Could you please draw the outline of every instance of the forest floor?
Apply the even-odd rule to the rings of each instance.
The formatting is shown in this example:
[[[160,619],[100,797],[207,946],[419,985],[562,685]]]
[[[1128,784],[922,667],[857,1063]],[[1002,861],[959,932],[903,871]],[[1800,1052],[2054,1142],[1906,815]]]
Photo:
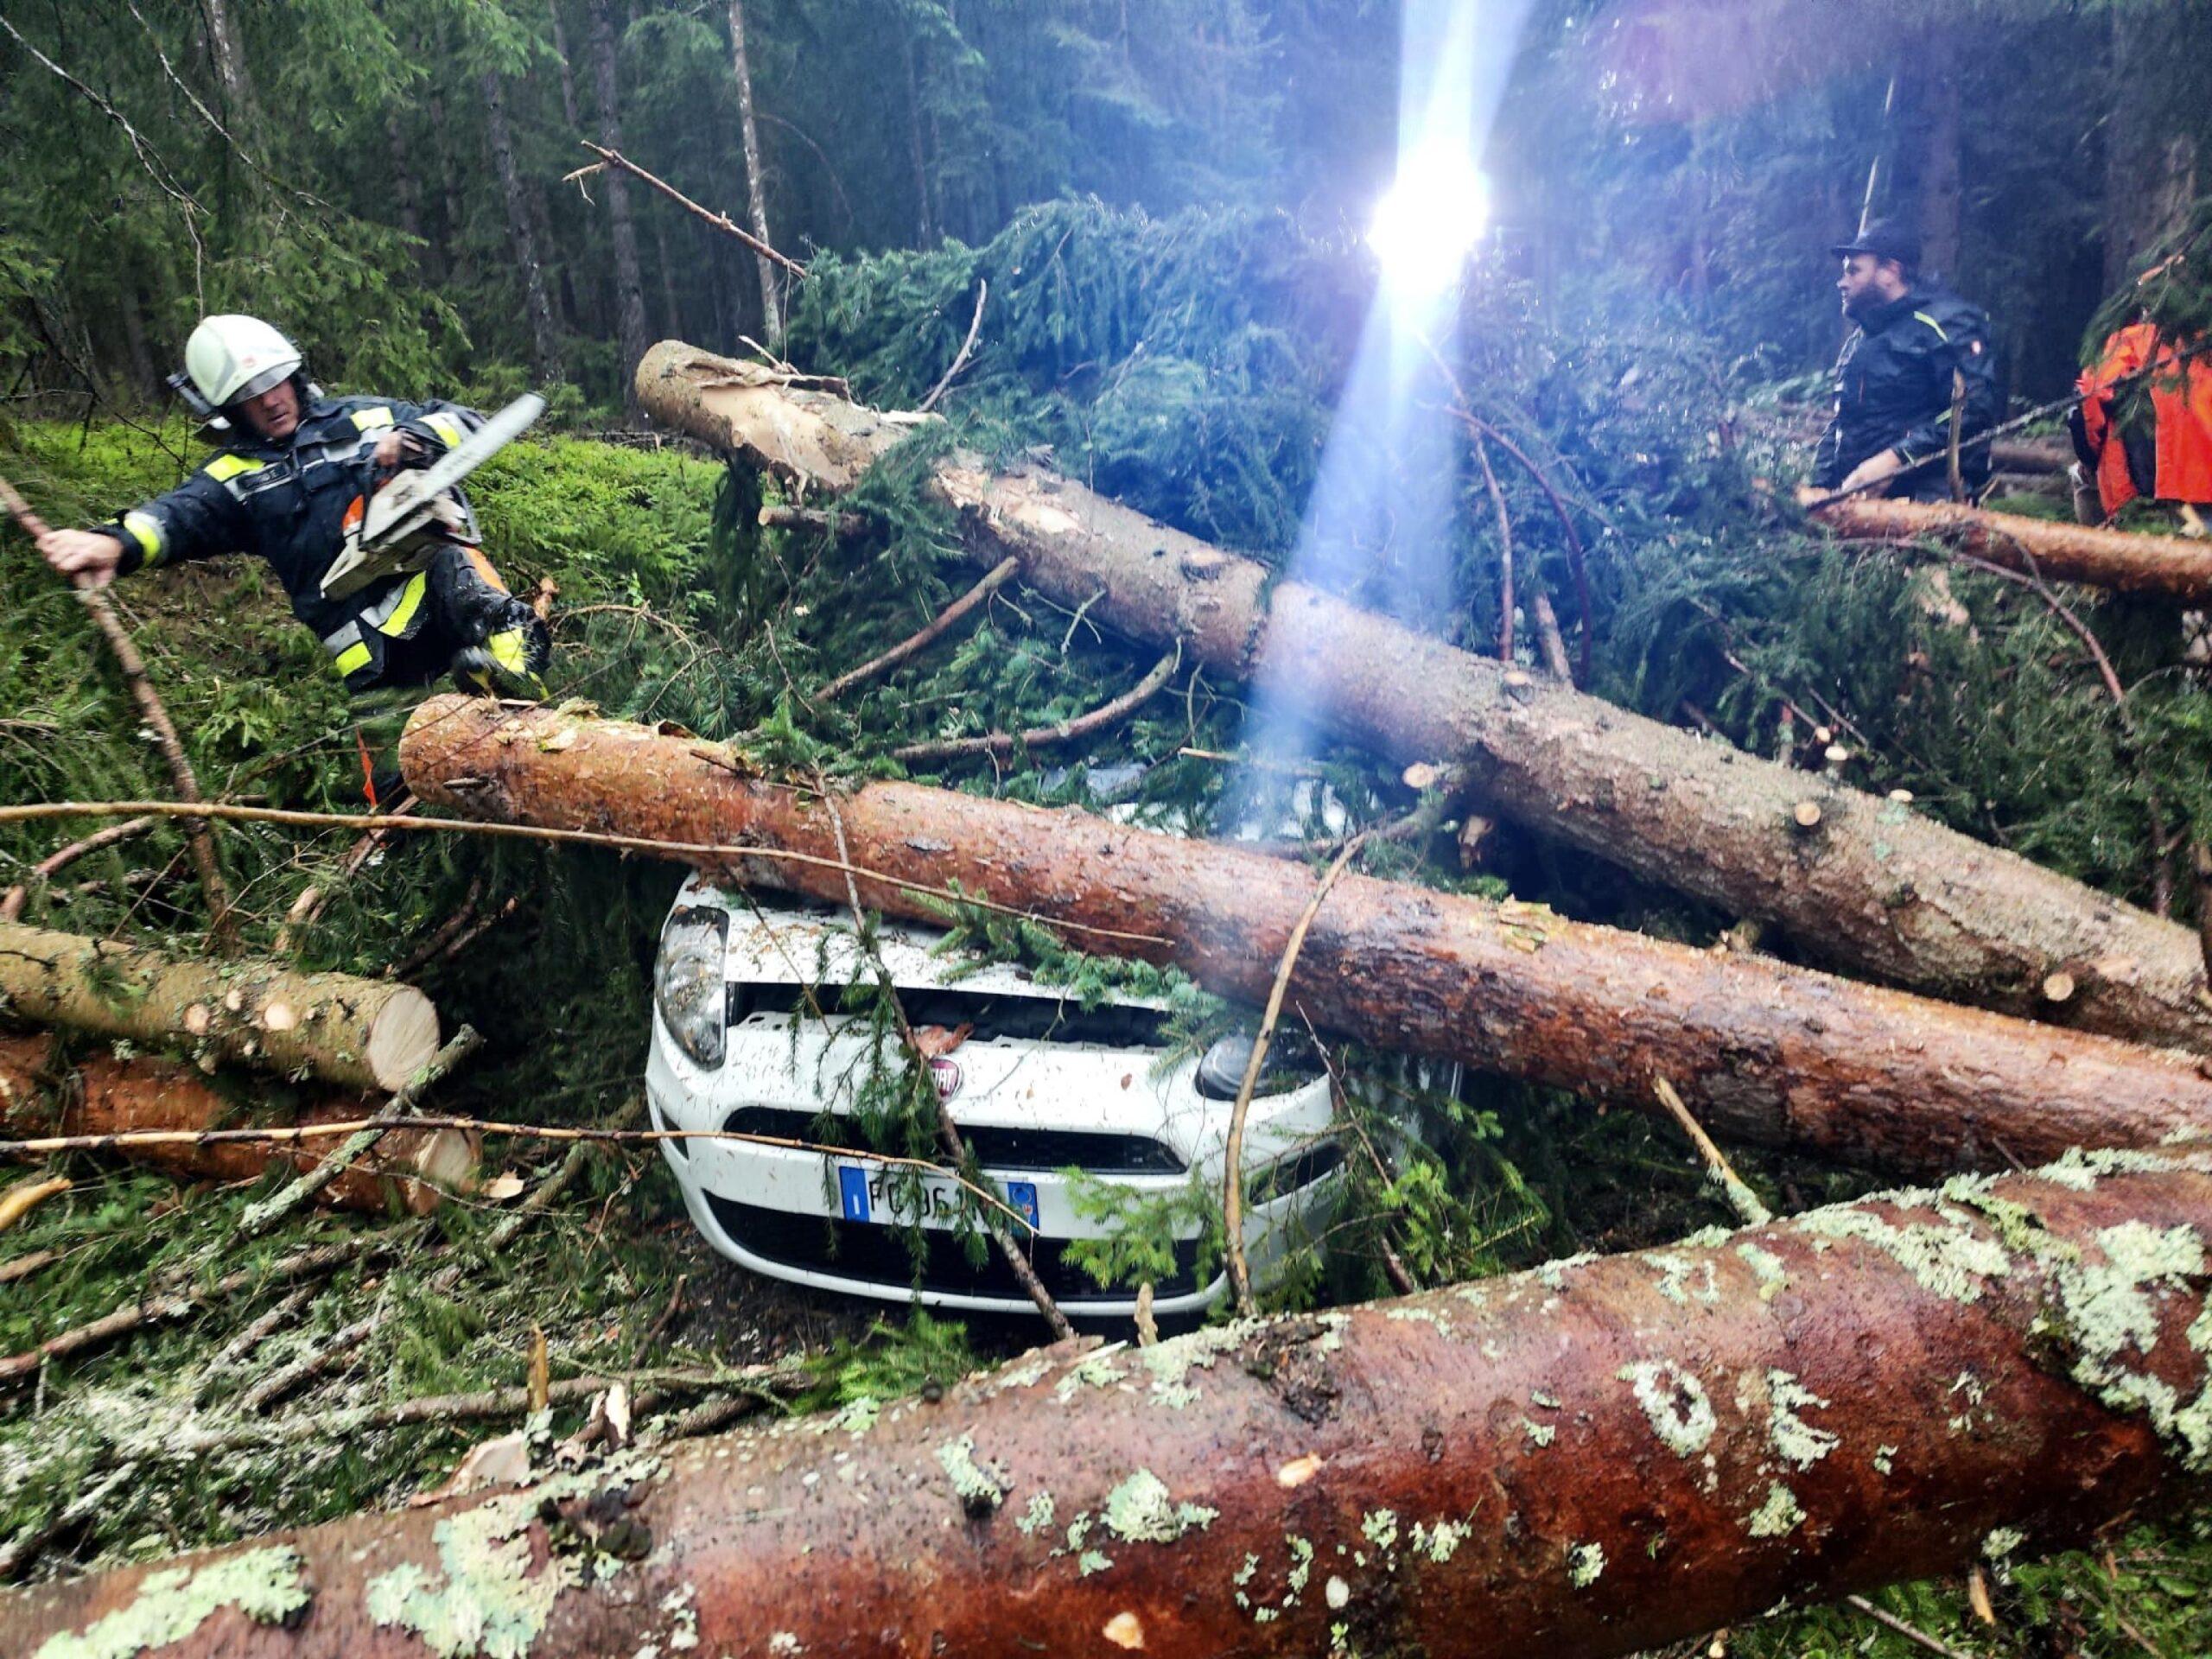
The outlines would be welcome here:
[[[295,1297],[272,1284],[42,1370],[0,1402],[0,1553],[17,1579],[135,1560],[400,1502],[442,1481],[473,1444],[518,1426],[521,1411],[365,1427],[359,1408],[522,1386],[540,1332],[551,1379],[621,1375],[648,1397],[647,1435],[720,1400],[733,1411],[797,1411],[908,1391],[1012,1353],[1037,1335],[1017,1323],[982,1328],[772,1285],[713,1256],[693,1230],[657,1151],[592,1154],[575,1184],[496,1253],[479,1248],[504,1206],[457,1198],[429,1224],[311,1214],[242,1243],[240,1213],[270,1186],[190,1186],[88,1155],[56,1161],[74,1185],[10,1230],[0,1261],[52,1260],[0,1287],[0,1351],[17,1352],[130,1300],[173,1270],[200,1282],[330,1238],[384,1230],[391,1250],[347,1264]],[[836,671],[840,644],[803,621],[847,577],[817,549],[779,551],[783,641],[758,649],[759,584],[718,555],[747,504],[721,499],[721,469],[679,452],[560,438],[510,450],[475,489],[491,548],[518,591],[556,584],[557,690],[632,717],[677,719],[711,737],[772,716],[775,675]],[[511,1122],[607,1123],[639,1098],[653,944],[681,871],[604,855],[426,836],[402,841],[341,887],[296,950],[308,965],[379,974],[454,912],[474,882],[479,915],[518,900],[505,919],[416,976],[453,1027],[467,1020],[492,1039],[479,1060],[436,1091],[439,1109]],[[1435,1279],[1508,1271],[1569,1253],[1654,1245],[1728,1218],[1687,1145],[1652,1122],[1509,1086],[1482,1084],[1463,1108],[1415,1236]],[[263,573],[238,562],[132,580],[118,594],[212,796],[354,810],[359,769],[342,697]],[[2212,1651],[2212,1534],[2189,1517],[2132,1530],[2110,1548],[1989,1568],[1987,1623],[1964,1580],[1899,1586],[1873,1599],[1921,1641],[1845,1605],[1780,1611],[1726,1636],[1726,1650],[1756,1656],[1983,1654],[2184,1655]],[[76,607],[17,537],[0,537],[0,607],[16,635],[0,659],[0,797],[12,802],[162,795],[159,770]],[[19,423],[0,446],[0,467],[59,524],[93,518],[175,480],[181,432]],[[1010,616],[956,656],[945,684],[995,719],[1004,709],[1081,707],[1128,672],[1128,659],[1048,614],[1027,632]],[[34,902],[30,918],[83,931],[193,930],[196,906],[179,836],[164,831],[86,861]],[[331,880],[352,837],[254,829],[226,833],[225,853],[256,948],[268,949],[302,887]],[[1746,1154],[1745,1176],[1785,1211],[1872,1189],[1861,1175]],[[1114,755],[1224,741],[1241,710],[1194,690],[1186,708],[1122,734]],[[1348,1226],[1337,1255],[1282,1294],[1306,1300],[1372,1295],[1379,1288],[1370,1232]],[[266,1412],[241,1413],[242,1394],[367,1319],[371,1334]],[[494,1137],[484,1165],[535,1188],[563,1161],[557,1147]],[[1697,937],[1713,919],[1616,883],[1601,905]],[[83,831],[66,822],[0,833],[0,879]],[[886,599],[889,617],[926,613],[957,588],[928,571]],[[248,1352],[234,1339],[278,1307],[283,1314]],[[582,1402],[553,1408],[556,1435],[580,1421]],[[1527,853],[1515,878],[1541,877],[1541,855]]]

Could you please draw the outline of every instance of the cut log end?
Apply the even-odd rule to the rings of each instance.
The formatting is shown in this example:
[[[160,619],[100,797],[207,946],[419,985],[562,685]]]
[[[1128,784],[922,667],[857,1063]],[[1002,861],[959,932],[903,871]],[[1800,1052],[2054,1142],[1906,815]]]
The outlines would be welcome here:
[[[2056,1004],[2066,1002],[2075,995],[2077,986],[2074,976],[2065,970],[2055,970],[2045,976],[2042,982],[2042,994],[2047,1001]]]
[[[1809,799],[1798,802],[1793,810],[1792,818],[1800,830],[1809,830],[1818,826],[1823,818],[1822,810],[1817,803]]]
[[[480,1156],[480,1137],[474,1133],[454,1128],[420,1132],[406,1161],[421,1179],[406,1182],[404,1198],[409,1211],[418,1216],[429,1215],[439,1205],[447,1192],[467,1192],[476,1179]]]
[[[435,1007],[423,994],[410,987],[398,987],[384,1002],[374,1016],[363,1057],[379,1087],[396,1091],[412,1081],[437,1053],[440,1044],[439,1024]]]

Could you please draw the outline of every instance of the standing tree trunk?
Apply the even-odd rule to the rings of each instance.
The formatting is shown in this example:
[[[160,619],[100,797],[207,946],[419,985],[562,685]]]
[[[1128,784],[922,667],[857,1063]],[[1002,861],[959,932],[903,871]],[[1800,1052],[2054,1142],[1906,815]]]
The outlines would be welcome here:
[[[936,234],[931,209],[931,186],[925,143],[918,48],[910,39],[905,47],[905,64],[909,101],[909,126],[910,150],[917,194],[918,245],[925,249],[935,245]]]
[[[229,0],[200,0],[211,49],[222,89],[228,125],[233,133],[241,137],[251,134],[258,123],[257,110],[242,41],[231,13]]]
[[[394,202],[402,231],[411,240],[413,255],[418,268],[427,270],[430,252],[423,242],[420,208],[420,190],[412,158],[401,128],[398,108],[396,104],[386,110],[385,126],[391,165]]]
[[[549,0],[552,39],[557,66],[563,111],[567,127],[573,137],[581,137],[583,130],[581,120],[572,63],[567,42],[560,0]]]
[[[614,263],[614,294],[620,372],[628,378],[643,358],[648,341],[637,244],[625,179],[618,169],[608,168],[601,176],[607,194]],[[592,41],[601,143],[619,152],[622,148],[616,37],[611,0],[591,0]],[[638,408],[632,381],[626,378],[623,387],[626,409],[634,420]]]
[[[130,388],[134,401],[156,397],[162,389],[162,377],[155,364],[146,334],[143,291],[135,274],[126,270],[122,275],[122,288],[118,306],[125,339]]]
[[[1926,992],[2147,1042],[2212,1051],[2212,1011],[2197,1000],[2206,978],[2196,935],[1890,802],[1756,757],[1460,651],[1160,524],[1041,468],[995,472],[970,455],[938,461],[933,487],[962,517],[972,558],[987,567],[1014,556],[1027,583],[1130,637],[1161,645],[1183,639],[1188,659],[1248,680],[1269,659],[1295,666],[1337,732],[1400,763],[1460,761],[1468,766],[1485,810],[1787,932],[1800,948],[1834,965]],[[785,384],[761,368],[666,341],[640,366],[639,392],[657,421],[774,472],[793,487],[830,495],[848,488],[913,427],[804,382]]]
[[[440,261],[448,276],[458,264],[454,255],[465,226],[458,175],[453,145],[444,140],[450,132],[442,92],[439,89],[434,70],[425,100],[429,117],[429,130],[438,149],[438,174],[443,218],[443,235],[440,240]]]
[[[2188,1058],[1846,982],[1767,957],[1713,952],[1560,918],[1541,906],[1503,904],[1344,874],[1309,925],[1289,986],[1290,1004],[1320,1028],[1393,1049],[1431,1054],[1648,1109],[1662,1077],[1694,1101],[1715,1132],[1917,1174],[2054,1157],[2071,1146],[2157,1146],[2167,1136],[2212,1134],[2212,1084]],[[948,887],[1035,918],[1081,947],[1174,963],[1219,994],[1255,1002],[1267,999],[1291,933],[1313,899],[1317,877],[1301,865],[1255,852],[918,785],[876,783],[844,799],[834,813],[793,789],[747,780],[741,753],[632,724],[446,696],[424,702],[403,735],[399,759],[410,788],[423,800],[505,822],[601,830],[686,847],[697,865],[835,903],[848,898],[841,846],[858,868],[859,903],[913,919],[939,918],[931,894]],[[756,855],[716,856],[714,848],[758,849]]]
[[[508,1487],[0,1595],[0,1618],[22,1653],[133,1654],[151,1630],[163,1659],[389,1659],[493,1652],[556,1659],[652,1652],[773,1656],[1304,1659],[1326,1654],[1604,1659],[1751,1620],[1782,1598],[1815,1602],[2024,1550],[2038,1554],[2203,1492],[2208,1369],[2202,1342],[2212,1189],[2202,1156],[2153,1155],[1842,1205],[1713,1242],[1569,1264],[1350,1310],[1243,1321],[1141,1348],[1058,1345],[919,1399],[612,1457]]]
[[[557,379],[561,372],[560,349],[532,226],[529,203],[518,171],[505,110],[501,78],[495,70],[486,69],[480,78],[486,112],[487,135],[500,184],[515,260],[523,273],[535,374],[541,385]]]
[[[749,65],[742,0],[728,0],[728,17],[730,32],[733,70],[738,96],[741,144],[746,170],[750,229],[760,242],[773,246],[766,204],[765,178],[754,107],[753,84]],[[772,349],[779,349],[783,327],[779,284],[774,264],[764,256],[756,256],[765,330],[764,342]]]
[[[650,213],[659,271],[662,304],[671,329],[681,329],[681,312],[673,275],[675,263],[671,255],[666,226],[667,213],[656,208]]]
[[[1923,266],[1946,278],[1955,279],[1961,250],[1963,188],[1961,89],[1957,39],[1952,28],[1938,23],[1923,36],[1918,67],[1916,108],[1923,151],[1920,158],[1918,219],[1923,238]]]

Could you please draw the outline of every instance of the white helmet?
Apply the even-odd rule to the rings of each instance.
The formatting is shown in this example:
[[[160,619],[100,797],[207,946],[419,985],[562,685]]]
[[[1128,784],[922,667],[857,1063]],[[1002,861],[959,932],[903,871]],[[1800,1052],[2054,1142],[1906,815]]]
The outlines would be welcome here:
[[[257,317],[224,314],[206,318],[193,330],[185,349],[186,371],[193,387],[213,411],[264,392],[302,370],[302,358],[297,348],[276,329]]]

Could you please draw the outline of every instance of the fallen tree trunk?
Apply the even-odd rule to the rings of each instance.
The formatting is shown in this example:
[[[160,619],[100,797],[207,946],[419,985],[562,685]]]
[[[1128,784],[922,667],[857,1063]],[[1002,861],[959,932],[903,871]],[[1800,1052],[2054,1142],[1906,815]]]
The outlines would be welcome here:
[[[52,1044],[44,1037],[0,1034],[0,1123],[11,1139],[51,1135],[105,1135],[136,1131],[200,1131],[236,1126],[242,1116],[239,1107],[191,1065],[145,1056],[121,1061],[104,1052],[92,1053],[57,1074],[52,1068]],[[465,1188],[476,1171],[480,1136],[449,1128],[425,1129],[390,1129],[365,1159],[341,1173],[316,1196],[327,1205],[379,1214],[387,1212],[394,1198],[416,1216],[429,1214],[451,1189]],[[198,1146],[187,1143],[118,1147],[120,1154],[183,1179],[239,1183],[257,1179],[275,1163],[306,1174],[323,1160],[334,1142],[320,1141],[278,1146],[234,1141]],[[301,1108],[289,1121],[302,1124],[352,1121],[374,1109],[370,1103],[351,1096],[321,1099]]]
[[[1868,987],[1757,956],[1713,952],[1562,918],[1539,906],[1498,903],[1346,874],[1335,884],[1308,931],[1290,985],[1290,1002],[1322,1029],[1653,1109],[1655,1080],[1669,1079],[1715,1132],[1917,1174],[2054,1157],[2072,1146],[2154,1146],[2169,1135],[2212,1135],[2212,1083],[2189,1058]],[[872,783],[828,810],[817,795],[760,780],[742,751],[569,710],[520,709],[448,695],[424,701],[402,735],[399,761],[416,796],[480,817],[690,844],[702,868],[844,905],[848,849],[862,904],[897,916],[939,920],[946,887],[1055,924],[1075,944],[1178,964],[1214,991],[1256,1003],[1268,996],[1286,943],[1315,891],[1311,870],[1262,854],[918,785]]]
[[[1270,573],[1038,468],[999,473],[956,455],[937,467],[936,490],[961,513],[976,560],[1020,559],[1023,582],[1127,635],[1162,645],[1180,639],[1188,660],[1249,680],[1270,661],[1298,677],[1337,731],[1397,762],[1461,761],[1491,816],[1503,817],[1785,931],[1799,949],[1829,964],[1930,994],[2145,1041],[2212,1051],[2212,1008],[2196,1000],[2207,980],[2194,933],[1870,795],[1773,764],[1462,651],[1295,582],[1269,582]],[[822,381],[785,384],[772,372],[664,341],[639,366],[638,395],[655,418],[773,473],[791,490],[834,493],[851,486],[913,423],[857,408]],[[2063,973],[2075,991],[2062,1005],[2045,998],[2044,985]],[[1800,810],[1816,808],[1817,834],[1801,828]]]
[[[2121,592],[2157,595],[2194,606],[2212,601],[2212,542],[2095,528],[1950,505],[1859,497],[1814,508],[1813,517],[1846,540],[1908,540],[1928,537],[2005,569],[2041,578],[2094,585]]]
[[[1138,1350],[1059,1345],[925,1398],[638,1452],[507,1488],[0,1597],[0,1618],[20,1649],[113,1652],[157,1630],[162,1655],[352,1658],[491,1652],[554,1659],[641,1651],[994,1659],[1141,1652],[1149,1659],[1424,1652],[1492,1659],[1618,1655],[1752,1618],[1782,1598],[1816,1600],[2026,1548],[2040,1552],[2203,1490],[2208,1367],[2202,1338],[2212,1192],[2203,1156],[2095,1156],[2042,1173],[1874,1198],[1710,1243],[1573,1263],[1351,1311],[1242,1322]]]
[[[414,987],[335,974],[303,974],[273,961],[207,962],[21,925],[0,924],[0,1001],[23,1019],[188,1050],[285,1074],[304,1071],[337,1084],[388,1092],[404,1086],[438,1050],[438,1020],[433,1004]]]
[[[2069,442],[2063,438],[2031,438],[1998,439],[1989,445],[1991,464],[1995,470],[2029,474],[2063,473],[2075,459]]]

